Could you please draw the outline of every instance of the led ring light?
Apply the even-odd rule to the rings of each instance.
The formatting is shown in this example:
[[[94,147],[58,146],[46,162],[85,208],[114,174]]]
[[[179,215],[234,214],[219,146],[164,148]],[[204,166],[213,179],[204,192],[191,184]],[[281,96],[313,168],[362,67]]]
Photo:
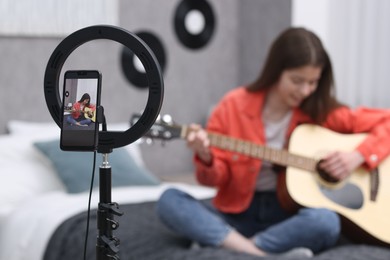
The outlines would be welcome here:
[[[60,116],[62,104],[59,92],[59,85],[60,73],[63,65],[70,54],[79,46],[87,42],[98,39],[106,39],[115,41],[122,44],[130,49],[141,61],[144,66],[149,86],[149,94],[146,106],[139,120],[127,130],[123,132],[113,131],[99,131],[98,148],[105,150],[124,146],[135,141],[144,135],[151,127],[159,114],[163,98],[163,81],[160,66],[155,56],[148,46],[137,36],[121,28],[108,25],[98,25],[84,28],[72,33],[59,44],[52,54],[47,65],[44,78],[44,90],[47,106],[52,117],[59,127],[62,127],[61,116]]]

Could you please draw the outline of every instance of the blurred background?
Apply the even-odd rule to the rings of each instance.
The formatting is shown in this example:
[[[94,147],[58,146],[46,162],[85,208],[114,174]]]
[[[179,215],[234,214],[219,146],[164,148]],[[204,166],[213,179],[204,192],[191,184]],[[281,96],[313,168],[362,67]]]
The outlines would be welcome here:
[[[337,94],[340,100],[353,107],[368,106],[387,108],[390,89],[387,84],[390,37],[389,20],[390,0],[319,0],[315,1],[307,0],[80,0],[55,1],[49,0],[0,0],[0,134],[6,134],[8,120],[20,120],[38,122],[52,122],[44,97],[43,79],[47,63],[53,51],[64,38],[76,30],[92,25],[105,24],[116,25],[138,35],[151,47],[159,61],[164,77],[165,91],[161,114],[170,114],[178,124],[198,123],[204,125],[211,108],[228,90],[253,81],[259,74],[271,41],[283,30],[290,26],[303,26],[316,32],[323,41],[331,56],[335,72]],[[131,52],[118,43],[105,40],[96,40],[82,45],[71,54],[62,68],[62,74],[69,69],[99,69],[103,76],[102,101],[108,123],[129,122],[133,114],[141,112],[146,103],[148,91],[142,64]],[[187,149],[183,140],[176,139],[162,145],[157,141],[151,145],[141,144],[144,160],[150,170],[163,179],[178,179],[190,177],[192,171],[191,154]],[[58,87],[62,89],[62,76]]]

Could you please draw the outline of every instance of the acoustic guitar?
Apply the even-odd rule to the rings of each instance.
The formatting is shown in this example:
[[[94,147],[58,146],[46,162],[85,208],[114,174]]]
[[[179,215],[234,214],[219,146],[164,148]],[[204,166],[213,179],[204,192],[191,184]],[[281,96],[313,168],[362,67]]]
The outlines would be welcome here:
[[[347,235],[359,242],[390,247],[390,172],[390,158],[386,158],[376,170],[369,172],[363,168],[359,168],[351,174],[349,178],[340,182],[331,178],[325,173],[319,170],[317,166],[319,161],[328,151],[353,151],[362,141],[367,134],[340,134],[319,126],[307,124],[302,124],[295,129],[290,138],[288,150],[271,148],[262,145],[216,133],[207,132],[212,146],[247,156],[269,161],[274,164],[287,167],[285,173],[279,176],[278,181],[281,203],[287,209],[295,209],[299,207],[323,207],[334,211],[341,215],[343,231]],[[175,138],[186,138],[190,130],[187,126],[174,124],[169,120],[158,119],[152,127],[144,136],[148,138],[168,140]],[[135,115],[132,120],[134,124],[140,116]]]

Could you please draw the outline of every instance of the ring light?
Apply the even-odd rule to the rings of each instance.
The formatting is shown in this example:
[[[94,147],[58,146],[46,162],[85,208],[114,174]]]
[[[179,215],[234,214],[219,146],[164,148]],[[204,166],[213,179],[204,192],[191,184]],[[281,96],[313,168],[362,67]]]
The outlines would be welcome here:
[[[146,106],[143,113],[138,121],[127,130],[123,132],[113,131],[100,131],[98,137],[98,149],[111,149],[127,145],[135,141],[144,135],[151,127],[155,121],[160,111],[163,98],[163,81],[160,66],[155,56],[148,46],[137,36],[121,28],[109,25],[98,25],[81,29],[71,34],[62,41],[53,52],[48,62],[45,73],[44,80],[44,90],[46,103],[52,117],[59,127],[62,127],[60,116],[62,104],[59,92],[59,80],[62,67],[69,55],[79,46],[87,42],[98,39],[106,39],[118,42],[130,49],[141,61],[145,69],[149,87],[149,94]]]

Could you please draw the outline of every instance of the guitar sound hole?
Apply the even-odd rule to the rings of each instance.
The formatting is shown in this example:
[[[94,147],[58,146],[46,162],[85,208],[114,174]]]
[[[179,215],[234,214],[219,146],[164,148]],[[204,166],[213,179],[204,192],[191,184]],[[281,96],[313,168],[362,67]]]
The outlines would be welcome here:
[[[320,168],[319,165],[321,161],[321,160],[317,163],[316,168],[316,169],[320,177],[325,181],[329,183],[335,184],[339,182],[339,180],[333,177],[327,172]]]

